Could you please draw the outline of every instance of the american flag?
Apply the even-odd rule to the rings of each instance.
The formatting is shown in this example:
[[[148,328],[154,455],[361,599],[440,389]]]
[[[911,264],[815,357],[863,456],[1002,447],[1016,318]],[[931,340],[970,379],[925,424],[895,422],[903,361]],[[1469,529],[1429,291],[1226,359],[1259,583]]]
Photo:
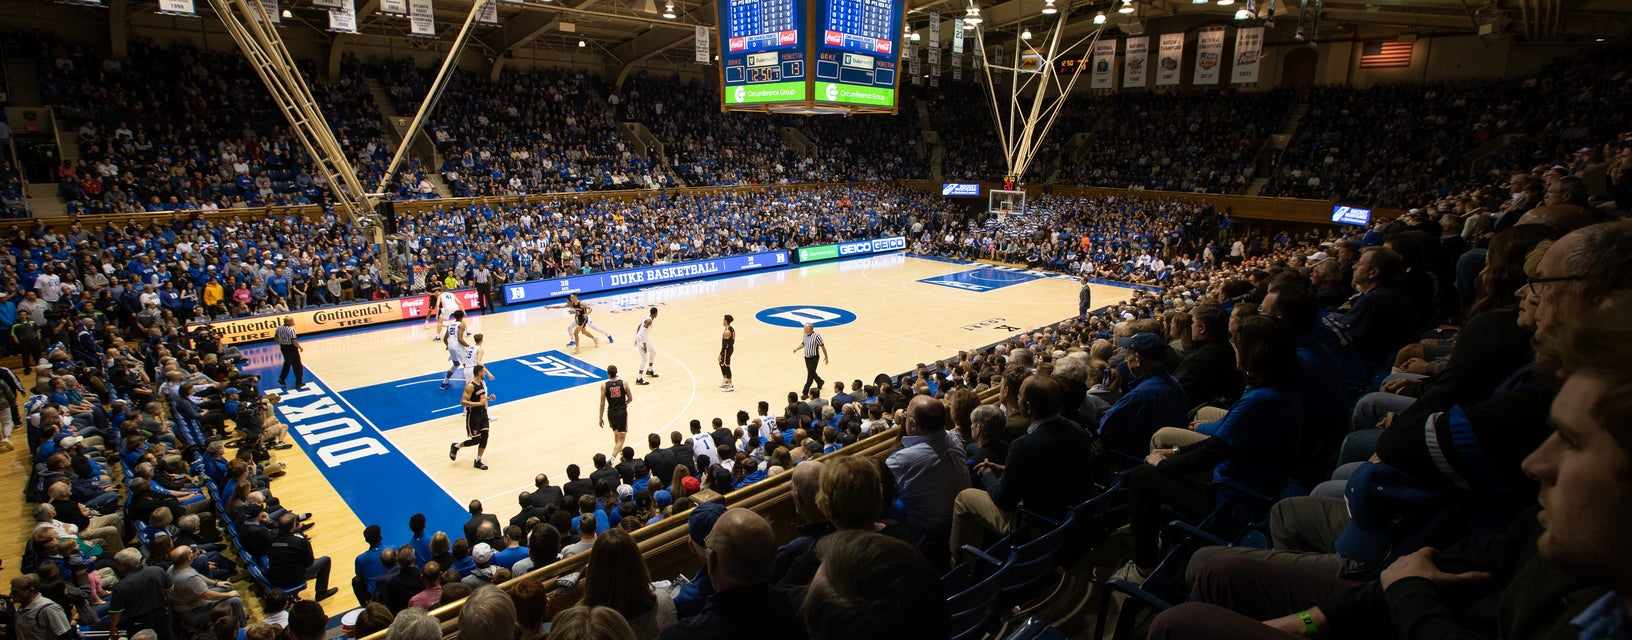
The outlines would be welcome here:
[[[1409,67],[1411,63],[1413,43],[1379,41],[1363,42],[1359,68],[1394,68]]]

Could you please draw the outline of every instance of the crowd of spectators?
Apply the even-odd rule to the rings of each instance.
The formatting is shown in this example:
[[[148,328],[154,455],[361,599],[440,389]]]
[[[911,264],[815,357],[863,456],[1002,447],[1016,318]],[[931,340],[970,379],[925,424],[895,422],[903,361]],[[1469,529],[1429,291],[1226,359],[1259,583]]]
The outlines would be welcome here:
[[[520,72],[508,72],[492,83],[475,72],[459,71],[450,79],[426,127],[443,160],[440,173],[456,197],[555,192],[579,192],[675,186],[673,179],[662,167],[639,157],[622,137],[613,113],[597,94],[599,80],[586,72],[543,68]],[[410,59],[375,66],[373,71],[381,75],[399,113],[415,113],[429,89],[431,70],[415,67]]]
[[[234,52],[211,52],[184,41],[165,47],[150,39],[133,39],[128,56],[117,59],[102,51],[42,38],[38,55],[41,95],[64,121],[78,124],[73,139],[78,148],[78,160],[63,159],[54,173],[70,213],[119,213],[200,210],[322,203],[330,198],[323,175],[313,169],[309,158],[245,59]],[[314,85],[317,99],[359,176],[376,184],[389,158],[389,147],[378,127],[379,114],[363,83],[357,58],[346,55],[335,83]],[[302,74],[314,76],[310,63],[301,63]]]
[[[661,77],[642,73],[629,77],[621,90],[607,96],[621,120],[643,123],[663,145],[669,165],[685,184],[693,186],[713,186],[826,181],[828,177],[782,139],[778,124],[767,114],[720,112],[718,89],[695,81],[682,83],[677,77]]]
[[[1080,131],[1089,134],[1085,143],[1068,165],[1071,170],[1061,176],[1061,182],[1089,186],[1215,193],[1243,193],[1257,172],[1257,157],[1269,135],[1279,132],[1296,97],[1291,91],[1243,92],[1219,90],[1200,93],[1115,92],[1104,96],[1087,96],[1081,117],[1062,120],[1057,125],[1061,141]]]

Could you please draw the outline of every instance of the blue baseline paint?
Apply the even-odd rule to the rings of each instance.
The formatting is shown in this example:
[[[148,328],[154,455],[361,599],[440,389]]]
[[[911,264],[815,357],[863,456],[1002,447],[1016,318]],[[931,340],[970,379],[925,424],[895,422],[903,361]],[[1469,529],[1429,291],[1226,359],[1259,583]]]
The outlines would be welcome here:
[[[757,313],[755,317],[760,322],[775,326],[800,328],[808,322],[817,328],[839,326],[857,320],[857,315],[844,309],[821,306],[800,306],[796,305],[768,308]]]
[[[464,385],[462,380],[454,380],[449,389],[442,390],[437,387],[445,374],[438,372],[405,379],[391,381],[341,392],[343,398],[371,421],[382,432],[462,413],[460,398]],[[608,378],[604,370],[557,351],[546,351],[516,358],[488,362],[487,366],[494,379],[487,381],[488,392],[499,399],[492,406],[594,383]],[[450,432],[450,438],[460,434]]]
[[[971,270],[917,280],[919,282],[979,293],[1033,281],[1050,276],[1051,274],[1009,267],[995,266],[985,266]]]
[[[280,392],[284,399],[276,407],[280,418],[289,425],[289,434],[363,524],[380,524],[387,543],[400,544],[409,540],[408,520],[415,512],[426,515],[429,531],[456,531],[469,516],[465,509],[384,436],[369,419],[308,370],[304,387]],[[276,353],[277,345],[263,345],[242,349],[251,363],[245,371],[261,375],[263,392],[276,392],[275,375],[282,359],[255,352],[259,349]],[[344,566],[348,559],[336,559],[337,565]],[[296,496],[292,507],[300,506]]]

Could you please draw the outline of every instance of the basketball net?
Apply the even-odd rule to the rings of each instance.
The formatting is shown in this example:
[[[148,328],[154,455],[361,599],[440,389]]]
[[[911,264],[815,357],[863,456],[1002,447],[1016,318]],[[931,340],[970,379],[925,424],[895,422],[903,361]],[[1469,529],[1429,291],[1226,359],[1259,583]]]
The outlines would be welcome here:
[[[976,24],[974,31],[988,91],[999,141],[1003,149],[1006,163],[1005,190],[1019,189],[1013,182],[1025,177],[1042,142],[1050,131],[1084,68],[1090,65],[1074,65],[1067,79],[1059,74],[1057,62],[1070,52],[1081,50],[1086,56],[1106,28],[1101,26],[1071,44],[1062,47],[1061,42],[1071,7],[1062,7],[1053,26],[1038,39],[1027,40],[1014,33],[1015,60],[1010,64],[992,64],[987,51],[987,34],[982,26]],[[1007,95],[1000,99],[998,86],[993,81],[993,69],[1009,75]],[[1038,40],[1044,43],[1041,49],[1032,44]],[[999,38],[994,34],[994,45]]]

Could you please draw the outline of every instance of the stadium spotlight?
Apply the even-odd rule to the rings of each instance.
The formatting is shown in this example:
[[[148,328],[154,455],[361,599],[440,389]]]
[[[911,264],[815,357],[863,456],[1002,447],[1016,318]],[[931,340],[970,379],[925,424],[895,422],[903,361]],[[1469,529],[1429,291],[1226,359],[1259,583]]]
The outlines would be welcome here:
[[[1246,20],[1251,17],[1251,13],[1247,9],[1243,8],[1239,9],[1235,12],[1234,19],[1239,20]]]
[[[676,19],[676,16],[674,4],[673,1],[666,3],[664,14],[662,14],[665,19]]]
[[[1052,15],[1056,14],[1058,10],[1055,6],[1055,0],[1046,0],[1045,5],[1040,12],[1045,15]]]
[[[1032,35],[1028,28],[1021,33],[1020,38],[1023,40],[1031,40]]]
[[[1093,24],[1105,24],[1106,20],[1106,15],[1104,11],[1100,11],[1093,19]]]
[[[978,4],[972,2],[966,10],[966,14],[963,19],[966,25],[973,27],[977,26],[983,22]]]
[[[1129,14],[1133,13],[1135,9],[1132,0],[1123,0],[1123,3],[1118,10],[1119,13],[1124,14]]]

